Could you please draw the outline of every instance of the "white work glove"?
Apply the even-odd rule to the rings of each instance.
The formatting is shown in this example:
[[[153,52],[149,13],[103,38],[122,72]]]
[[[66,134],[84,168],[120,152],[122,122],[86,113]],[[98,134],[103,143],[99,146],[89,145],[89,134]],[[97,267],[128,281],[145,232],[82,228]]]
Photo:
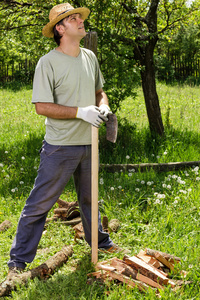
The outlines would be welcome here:
[[[83,120],[89,123],[98,128],[99,128],[101,124],[105,121],[107,121],[107,118],[102,114],[101,116],[100,112],[99,107],[92,105],[91,106],[83,107],[78,107],[77,113],[75,117]]]
[[[105,104],[102,104],[99,108],[100,112],[103,116],[107,117],[109,113],[112,113],[109,106]]]

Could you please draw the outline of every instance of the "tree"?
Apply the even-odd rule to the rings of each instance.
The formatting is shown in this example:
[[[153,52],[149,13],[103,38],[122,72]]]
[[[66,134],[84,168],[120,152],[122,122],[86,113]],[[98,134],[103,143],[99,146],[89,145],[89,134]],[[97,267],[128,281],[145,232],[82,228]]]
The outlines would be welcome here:
[[[141,72],[142,85],[149,122],[149,124],[151,131],[163,136],[164,130],[156,87],[154,57],[154,51],[160,35],[164,34],[168,30],[173,28],[182,21],[183,22],[194,11],[198,9],[199,5],[195,5],[187,6],[187,1],[180,0],[180,1],[173,0],[169,1],[165,0],[137,1],[127,0],[129,1],[123,1],[121,4],[130,17],[129,22],[131,19],[132,28],[129,27],[129,31],[123,36],[117,36],[116,38],[124,42],[124,44],[133,46],[134,56],[140,63],[141,67]],[[159,21],[158,18],[158,13],[159,15]]]
[[[121,0],[117,1],[113,0],[71,0],[71,4],[75,6],[87,6],[91,11],[91,15],[86,22],[86,29],[97,31],[98,35],[98,56],[106,81],[105,87],[111,101],[110,100],[113,111],[120,107],[120,103],[125,97],[130,96],[134,99],[134,87],[138,80],[138,73],[140,72],[142,85],[150,128],[152,132],[162,135],[164,131],[158,96],[156,89],[154,53],[160,37],[166,36],[170,37],[170,31],[175,31],[175,28],[187,21],[193,12],[199,10],[199,0],[195,0],[188,5],[188,0]],[[56,45],[50,40],[41,36],[41,29],[48,21],[48,14],[51,7],[62,2],[61,0],[48,0],[44,2],[40,0],[35,0],[29,3],[25,0],[18,2],[14,0],[0,0],[0,32],[1,36],[8,35],[6,40],[9,47],[5,47],[5,38],[0,41],[3,45],[4,49],[3,58],[8,53],[15,57],[17,51],[19,55],[25,55],[37,59]]]

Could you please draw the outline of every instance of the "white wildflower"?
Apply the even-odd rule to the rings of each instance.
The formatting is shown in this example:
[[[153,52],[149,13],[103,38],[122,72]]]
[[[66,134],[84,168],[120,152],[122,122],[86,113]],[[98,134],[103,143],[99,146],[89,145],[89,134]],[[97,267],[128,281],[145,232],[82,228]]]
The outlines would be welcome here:
[[[181,189],[179,192],[185,194],[188,192],[186,191]]]
[[[152,184],[151,180],[150,182],[149,180],[147,183],[148,186],[151,186]]]
[[[161,204],[161,201],[159,199],[155,199],[157,200],[153,203],[156,204]]]
[[[3,163],[0,163],[0,167],[3,167]]]
[[[143,180],[142,179],[141,184],[145,184],[145,181]]]
[[[132,173],[128,173],[128,175],[130,178],[133,174]]]
[[[171,189],[171,185],[167,185],[167,189]]]
[[[11,192],[14,193],[15,191],[15,189],[11,189]]]
[[[100,178],[100,184],[103,185],[104,183],[104,182],[103,178]]]
[[[114,189],[114,187],[109,188],[113,191]]]
[[[178,202],[178,200],[175,200],[173,203],[175,206]]]
[[[168,186],[164,183],[163,185],[162,183],[162,187],[165,188]]]
[[[128,155],[127,154],[126,159],[130,159],[130,156]]]
[[[200,177],[196,177],[196,180],[199,181],[200,181]]]
[[[21,186],[23,184],[25,183],[22,181],[20,181]]]
[[[23,160],[25,160],[25,157],[23,156],[20,158]]]
[[[167,151],[166,151],[162,154],[167,155]]]
[[[166,197],[165,194],[159,194],[157,195],[158,199],[162,199]]]
[[[135,191],[138,192],[141,190],[139,188],[135,188]]]

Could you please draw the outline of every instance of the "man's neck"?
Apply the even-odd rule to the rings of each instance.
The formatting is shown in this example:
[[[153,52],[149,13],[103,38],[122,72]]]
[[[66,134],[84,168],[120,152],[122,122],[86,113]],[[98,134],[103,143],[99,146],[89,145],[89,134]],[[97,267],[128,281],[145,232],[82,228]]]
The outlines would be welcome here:
[[[60,46],[56,48],[56,50],[63,53],[64,54],[74,57],[78,57],[78,56],[80,52],[80,43],[76,41],[77,42],[70,42],[72,43],[66,42],[64,42],[64,41],[60,43]]]

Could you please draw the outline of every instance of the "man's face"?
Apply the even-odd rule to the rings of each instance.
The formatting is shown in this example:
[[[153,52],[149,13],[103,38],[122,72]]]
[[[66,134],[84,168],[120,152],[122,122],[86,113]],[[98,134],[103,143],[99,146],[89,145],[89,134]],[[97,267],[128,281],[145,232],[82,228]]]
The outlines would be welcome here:
[[[86,32],[84,26],[84,22],[80,14],[72,14],[63,20],[63,25],[57,25],[59,26],[57,30],[61,31],[62,36],[65,35],[66,35],[69,37],[77,37],[81,39],[82,38],[86,35]],[[61,26],[63,27],[60,27]]]

